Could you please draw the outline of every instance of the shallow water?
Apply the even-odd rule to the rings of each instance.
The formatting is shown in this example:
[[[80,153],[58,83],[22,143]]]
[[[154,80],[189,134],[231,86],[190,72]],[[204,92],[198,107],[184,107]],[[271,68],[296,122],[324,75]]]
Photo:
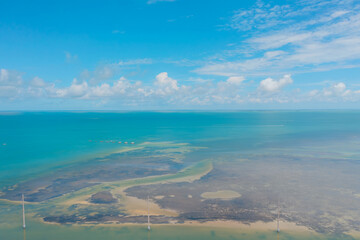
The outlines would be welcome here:
[[[207,227],[177,226],[153,226],[149,233],[146,226],[121,226],[117,227],[109,226],[77,226],[55,225],[45,225],[41,223],[29,221],[26,231],[19,227],[9,227],[5,229],[0,227],[1,235],[2,239],[17,240],[24,239],[30,240],[32,239],[41,240],[86,239],[91,240],[134,239],[143,240],[158,239],[173,239],[182,240],[195,239],[202,240],[215,239],[213,240],[227,239],[231,240],[238,239],[247,239],[251,240],[260,239],[292,239],[296,240],[305,239],[316,239],[320,240],[331,239],[337,239],[332,236],[326,236],[318,234],[300,233],[282,232],[278,235],[275,231],[247,231],[234,229]],[[343,239],[352,239],[350,238],[340,238]]]
[[[189,153],[189,162],[210,158],[228,163],[242,157],[258,161],[255,166],[262,166],[262,161],[273,161],[268,156],[276,155],[291,156],[286,160],[287,166],[313,161],[326,162],[339,166],[339,173],[348,172],[349,176],[360,169],[357,165],[360,163],[360,111],[251,111],[249,112],[174,112],[166,113],[146,112],[112,113],[28,112],[10,115],[0,114],[0,189],[6,188],[22,181],[45,175],[74,163],[87,164],[87,160],[102,156],[125,147],[124,141],[139,143],[146,142],[160,142],[169,141],[177,143],[188,143],[192,146],[205,147],[205,149]],[[147,239],[148,232],[142,227],[96,227],[53,225],[41,223],[28,215],[28,228],[26,232],[26,239]],[[178,226],[158,226],[153,228],[150,239],[277,239],[275,232],[244,232],[236,230]],[[21,227],[21,208],[17,205],[1,203],[0,214],[0,239],[22,239],[23,233]],[[282,232],[279,239],[344,239],[344,235],[340,237],[323,235],[300,235],[293,233]],[[360,193],[360,182],[356,181],[347,186],[347,182],[341,179],[337,187],[355,194]],[[329,176],[316,165],[318,172],[324,174],[314,184],[325,184]],[[354,207],[359,201],[354,198]],[[274,160],[274,166],[279,163]],[[310,173],[313,165],[309,166]]]

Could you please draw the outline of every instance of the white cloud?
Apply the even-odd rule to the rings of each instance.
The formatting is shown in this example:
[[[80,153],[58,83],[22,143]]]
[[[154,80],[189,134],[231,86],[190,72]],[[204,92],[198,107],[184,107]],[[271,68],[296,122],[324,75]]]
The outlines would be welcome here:
[[[286,53],[283,51],[269,51],[264,53],[263,57],[254,58],[241,61],[232,61],[220,63],[211,63],[204,66],[195,70],[196,73],[203,74],[209,74],[214,75],[227,76],[231,77],[232,76],[241,74],[254,75],[264,75],[263,71],[274,64],[274,62],[278,62],[282,57]]]
[[[239,106],[239,104],[261,104],[278,103],[282,104],[314,101],[325,102],[337,102],[348,101],[352,102],[360,100],[360,89],[349,89],[344,82],[332,83],[324,82],[327,86],[322,89],[314,89],[308,92],[303,93],[300,89],[286,90],[282,88],[294,82],[290,75],[285,75],[279,79],[268,78],[261,81],[257,89],[254,80],[247,81],[244,85],[244,76],[232,76],[222,81],[193,81],[188,85],[182,84],[169,76],[167,72],[162,72],[157,75],[153,83],[143,85],[143,81],[133,81],[129,80],[124,77],[103,83],[98,83],[94,85],[89,85],[87,81],[74,79],[68,86],[60,87],[53,83],[49,83],[38,77],[34,77],[28,84],[14,85],[3,85],[4,81],[8,83],[11,75],[15,76],[15,81],[20,75],[7,70],[5,71],[0,71],[1,75],[0,94],[1,100],[6,99],[12,100],[16,99],[37,98],[49,101],[54,98],[61,99],[71,99],[71,101],[91,101],[95,103],[105,105],[112,101],[124,105],[168,106],[192,106],[196,108],[196,106]]]
[[[348,90],[345,84],[346,83],[340,82],[332,85],[328,88],[323,89],[322,94],[326,97],[342,97],[348,95],[352,93],[351,90]]]
[[[86,68],[80,75],[80,79],[84,81],[88,81],[90,85],[95,85],[102,82],[109,80],[111,78],[119,72],[119,69],[117,65],[111,64],[106,64],[108,65],[99,66],[93,71],[88,71]]]
[[[304,99],[302,99],[302,101],[321,102],[356,102],[360,101],[360,90],[356,89],[349,89],[344,82],[339,82],[335,83],[328,83],[329,85],[319,90],[315,89],[308,92]]]
[[[261,81],[259,86],[259,90],[267,92],[274,92],[278,91],[287,85],[288,85],[294,82],[293,81],[291,77],[291,75],[284,75],[281,79],[277,81],[271,78],[266,78],[266,79]]]
[[[194,71],[201,74],[209,74],[225,76],[238,75],[266,75],[270,73],[280,73],[298,70],[310,72],[322,69],[332,69],[347,68],[352,65],[356,67],[355,61],[360,61],[360,16],[360,4],[355,1],[341,1],[327,0],[313,1],[308,0],[295,2],[290,5],[270,5],[258,1],[255,7],[247,10],[240,10],[235,13],[228,27],[240,31],[246,31],[245,40],[234,46],[232,50],[227,50],[217,56],[216,61],[211,61],[202,66]]]
[[[219,81],[216,86],[216,87],[210,90],[210,91],[206,93],[211,96],[211,97],[215,102],[222,103],[228,103],[236,101],[238,102],[239,96],[239,92],[242,88],[241,87],[242,82],[246,79],[242,76],[231,76],[233,77],[229,77],[226,81]],[[237,100],[234,99],[236,98]]]
[[[18,86],[22,84],[22,79],[21,75],[17,72],[16,71],[12,71],[5,69],[0,69],[0,85],[5,86]]]
[[[86,81],[91,85],[95,85],[99,83],[106,82],[115,78],[119,77],[119,75],[123,73],[124,70],[135,69],[135,64],[137,68],[139,65],[152,64],[154,60],[147,58],[143,58],[141,59],[122,60],[114,63],[113,63],[101,65],[97,67],[94,71],[90,71],[86,69],[80,74],[80,79]]]
[[[114,74],[114,69],[109,66],[98,67],[94,72],[94,78],[91,80],[94,81],[94,79],[98,79],[96,80],[101,81],[111,78]]]
[[[21,74],[15,71],[11,71],[6,69],[0,69],[0,97],[3,98],[7,98],[12,99],[21,96],[22,90],[22,86],[23,82]]]
[[[97,97],[108,97],[113,95],[113,90],[109,84],[105,83],[104,83],[99,86],[97,86],[93,87],[91,92],[92,96]]]
[[[335,84],[332,86],[332,88],[336,94],[340,94],[344,93],[345,89],[346,89],[346,85],[342,82]]]
[[[42,88],[40,87],[45,87],[46,85],[45,81],[41,78],[37,76],[35,77],[31,80],[30,85],[33,87]]]
[[[138,94],[138,90],[141,86],[141,82],[139,81],[133,83],[123,77],[119,78],[121,79],[116,80],[111,83],[101,83],[97,85],[93,86],[89,85],[86,81],[79,82],[76,78],[69,87],[61,88],[57,88],[54,84],[44,88],[48,95],[52,97],[59,98],[64,98],[87,99],[115,99],[120,98],[133,97]]]
[[[287,14],[291,11],[289,5],[285,5],[281,6],[280,5],[272,6],[269,4],[265,4],[258,0],[256,4],[253,8],[245,10],[243,9],[236,11],[232,17],[231,21],[229,25],[230,27],[238,30],[245,31],[253,29],[262,29],[271,27],[286,23],[288,22],[281,17]]]
[[[137,81],[133,83],[123,77],[120,78],[120,79],[113,84],[113,91],[115,95],[118,94],[125,94],[133,96],[137,94],[137,90],[141,87],[142,83],[141,81]]]
[[[0,86],[0,98],[4,98],[13,99],[19,97],[17,96],[21,96],[22,90],[23,89],[13,86]]]
[[[226,82],[230,84],[239,85],[246,79],[242,76],[231,76],[233,77],[229,77]]]
[[[178,84],[176,80],[169,77],[167,72],[162,72],[156,76],[156,80],[154,84],[157,88],[158,86],[157,92],[163,95],[166,95],[174,92],[175,91],[179,90]]]
[[[24,97],[32,97],[48,99],[52,98],[73,99],[73,101],[95,100],[104,104],[110,101],[119,101],[123,104],[137,105],[142,103],[164,105],[181,105],[185,106],[190,105],[209,105],[218,104],[222,105],[233,104],[238,104],[251,101],[246,94],[242,93],[243,86],[242,82],[246,79],[242,76],[232,76],[225,80],[214,83],[211,81],[197,81],[192,85],[180,85],[177,80],[170,77],[167,72],[161,72],[156,77],[152,85],[143,86],[142,81],[131,81],[122,77],[117,80],[93,85],[89,85],[87,81],[74,79],[69,86],[59,88],[55,84],[46,82],[42,79],[38,77],[34,77],[29,83],[27,88],[18,88],[12,89],[0,87],[0,96],[11,98],[15,92],[19,97],[20,91]],[[274,96],[272,101],[284,101],[282,97],[277,99]],[[268,99],[258,96],[259,101],[269,101]],[[279,81],[281,86],[283,80]]]
[[[10,73],[9,72],[9,71],[5,69],[1,69],[0,72],[0,83],[8,82]]]
[[[315,89],[313,90],[311,90],[308,95],[311,97],[312,97],[316,96],[319,92],[319,90]]]
[[[56,95],[56,97],[65,98],[63,97],[78,98],[84,97],[87,92],[88,88],[88,86],[87,82],[78,83],[77,79],[74,79],[72,83],[68,88],[58,89],[55,91]]]

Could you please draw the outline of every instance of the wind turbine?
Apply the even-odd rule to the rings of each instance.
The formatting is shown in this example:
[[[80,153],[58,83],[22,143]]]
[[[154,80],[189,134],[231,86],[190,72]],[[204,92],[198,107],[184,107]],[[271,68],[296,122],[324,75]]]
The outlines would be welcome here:
[[[277,233],[280,233],[279,220],[280,213],[279,206],[279,202],[278,205],[278,209],[277,222]]]
[[[25,213],[24,198],[24,194],[22,194],[22,203],[23,217],[23,229],[27,228],[26,227],[25,218]]]
[[[147,208],[148,222],[148,231],[150,231],[151,230],[150,223],[149,206],[149,195],[147,198]]]

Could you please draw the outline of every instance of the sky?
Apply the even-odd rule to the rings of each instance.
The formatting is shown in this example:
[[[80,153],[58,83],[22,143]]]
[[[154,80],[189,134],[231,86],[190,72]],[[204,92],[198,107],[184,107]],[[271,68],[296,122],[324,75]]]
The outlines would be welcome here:
[[[0,111],[19,110],[225,110],[280,109],[360,109],[360,2],[356,0],[283,0],[279,1],[199,0],[166,0],[40,1],[1,0],[0,8]]]

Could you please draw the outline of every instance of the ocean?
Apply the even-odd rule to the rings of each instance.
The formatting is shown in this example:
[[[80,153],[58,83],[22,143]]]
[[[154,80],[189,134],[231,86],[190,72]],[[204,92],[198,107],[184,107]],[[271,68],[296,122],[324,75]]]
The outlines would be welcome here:
[[[86,165],[93,159],[102,158],[127,147],[145,143],[160,143],[185,144],[200,148],[185,154],[184,167],[205,159],[213,160],[214,174],[224,170],[225,166],[238,168],[234,189],[239,189],[243,198],[254,204],[261,201],[261,207],[272,201],[273,193],[283,194],[283,219],[310,228],[309,233],[285,231],[278,236],[274,231],[247,230],[219,227],[201,227],[180,225],[166,226],[154,226],[150,234],[140,225],[122,225],[50,224],[39,220],[36,204],[26,204],[28,209],[26,236],[21,228],[22,223],[21,206],[12,199],[0,201],[0,239],[75,239],[242,239],[333,239],[356,239],[359,230],[360,204],[360,180],[358,174],[360,167],[360,111],[327,111],[270,111],[198,112],[22,112],[0,112],[0,191],[5,192],[10,188],[27,181],[50,175],[75,164]],[[309,208],[309,213],[297,218],[291,212],[300,212]],[[318,217],[319,225],[313,225],[312,216]],[[239,159],[247,159],[244,163],[231,164]],[[233,184],[231,177],[221,182]],[[255,195],[251,192],[262,191],[264,195]],[[248,188],[250,180],[254,182],[254,187]],[[217,165],[220,170],[216,173]]]

